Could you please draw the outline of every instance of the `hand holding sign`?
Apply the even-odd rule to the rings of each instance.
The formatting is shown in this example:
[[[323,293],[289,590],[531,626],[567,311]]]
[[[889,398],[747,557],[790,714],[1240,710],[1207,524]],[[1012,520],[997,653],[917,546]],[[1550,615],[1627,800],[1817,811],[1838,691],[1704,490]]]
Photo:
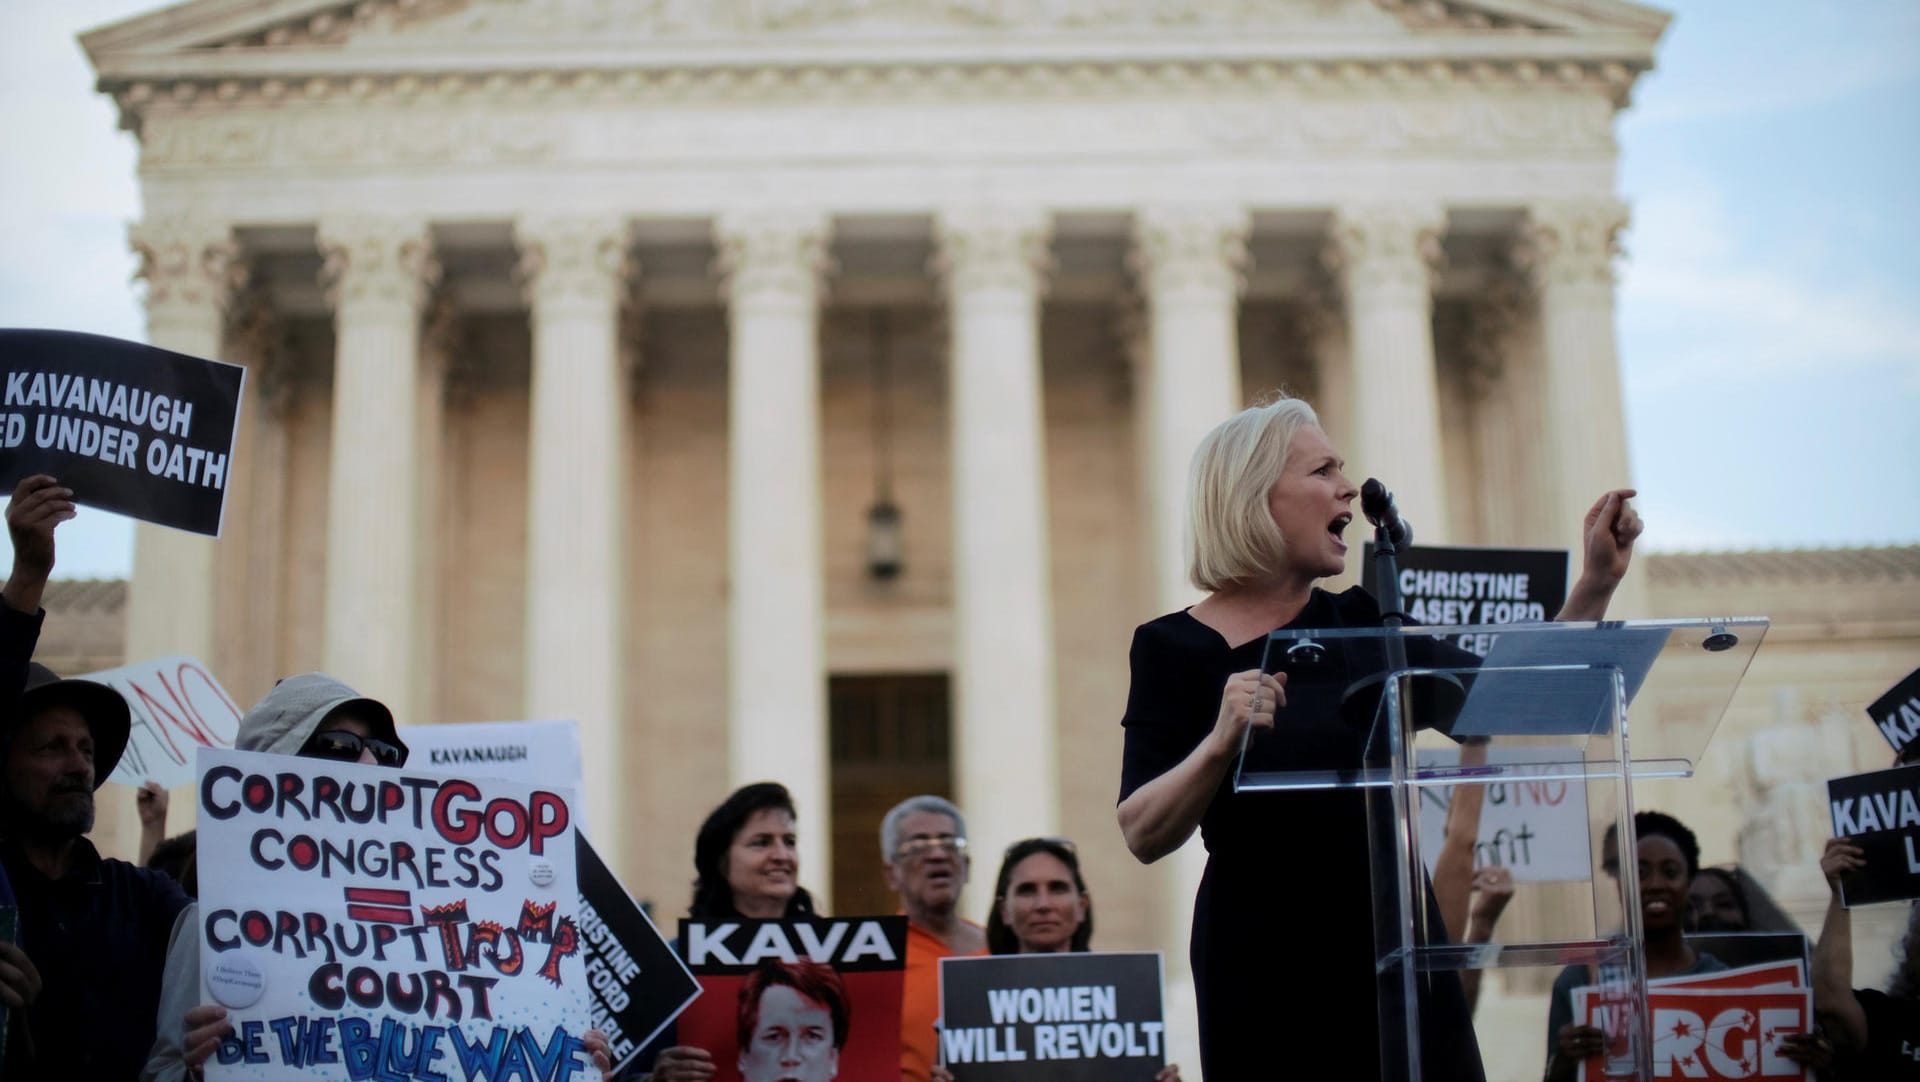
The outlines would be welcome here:
[[[1865,866],[1864,851],[1844,837],[1834,837],[1827,841],[1820,863],[1821,869],[1832,892],[1838,896],[1842,891],[1842,878],[1849,873]]]
[[[72,519],[76,513],[72,492],[49,475],[36,474],[20,480],[7,509],[7,526],[14,553],[13,568],[4,590],[4,601],[17,610],[31,614],[39,610],[42,593],[55,563],[54,531],[59,524]]]

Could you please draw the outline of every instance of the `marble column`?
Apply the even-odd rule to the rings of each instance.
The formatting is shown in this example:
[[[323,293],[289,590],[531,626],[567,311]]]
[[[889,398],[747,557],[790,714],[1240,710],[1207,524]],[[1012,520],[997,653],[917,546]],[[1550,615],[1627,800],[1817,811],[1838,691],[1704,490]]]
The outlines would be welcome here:
[[[129,232],[130,244],[141,260],[138,275],[146,281],[147,337],[151,345],[205,358],[221,357],[230,306],[245,275],[229,225],[197,217],[155,217],[134,225]],[[179,652],[211,661],[215,653],[215,539],[162,526],[139,522],[135,528],[134,589],[130,592],[126,656],[135,660]]]
[[[585,792],[579,795],[596,845],[613,860],[624,850],[624,818],[620,813],[624,598],[622,561],[625,514],[625,418],[628,402],[620,346],[620,313],[628,291],[628,227],[621,219],[596,217],[524,218],[514,226],[531,313],[533,362],[528,509],[525,706],[528,717],[576,720],[582,742]]]
[[[1187,488],[1192,455],[1204,434],[1242,408],[1237,311],[1246,263],[1250,216],[1242,209],[1213,206],[1162,206],[1144,209],[1137,217],[1130,263],[1144,292],[1149,330],[1144,379],[1136,381],[1137,400],[1145,415],[1136,428],[1143,438],[1154,611],[1164,612],[1188,606],[1201,597],[1189,581],[1187,554]],[[1165,953],[1169,1061],[1198,1062],[1196,1001],[1188,951],[1194,900],[1206,865],[1206,853],[1196,835],[1163,863],[1160,948]]]
[[[1156,607],[1163,610],[1181,607],[1199,598],[1188,581],[1186,551],[1188,476],[1192,453],[1207,432],[1243,407],[1237,322],[1238,298],[1244,283],[1250,217],[1244,210],[1210,206],[1149,207],[1138,214],[1130,262],[1145,295],[1149,331],[1145,379],[1139,386],[1139,401],[1146,414],[1141,430],[1146,443],[1147,488]]]
[[[1551,464],[1555,540],[1574,551],[1573,575],[1579,575],[1583,516],[1604,490],[1631,485],[1614,319],[1614,258],[1618,253],[1617,236],[1628,220],[1624,206],[1611,199],[1549,201],[1531,207],[1518,250],[1536,293],[1541,331],[1543,387],[1539,407],[1550,436],[1542,445]],[[1608,612],[1612,618],[1646,616],[1637,575],[1631,575]]]
[[[819,306],[828,232],[825,215],[802,212],[759,212],[725,216],[716,223],[715,233],[729,306],[729,771],[731,785],[773,779],[787,784],[800,811],[799,839],[803,876],[821,892],[832,882],[825,656],[819,358]]]
[[[1432,327],[1432,290],[1440,256],[1439,240],[1446,219],[1438,207],[1415,204],[1376,204],[1341,208],[1336,215],[1326,253],[1328,266],[1340,276],[1347,308],[1351,370],[1353,432],[1343,446],[1355,482],[1376,476],[1395,494],[1399,508],[1414,528],[1417,541],[1440,544],[1452,538],[1444,480],[1439,399]]]
[[[956,750],[959,803],[983,852],[1027,836],[1057,834],[1061,822],[1053,671],[1054,645],[1039,318],[1051,222],[1046,212],[978,206],[942,214],[936,224],[936,269],[944,279],[951,339]],[[987,903],[992,884],[975,882],[972,911]]]
[[[138,277],[146,281],[147,342],[155,346],[209,359],[223,358],[230,311],[247,276],[229,224],[194,215],[152,217],[129,228],[129,244],[139,258]],[[187,654],[216,665],[220,656],[220,593],[216,539],[142,521],[135,524],[132,587],[129,593],[125,655],[130,662],[170,654]],[[133,860],[140,830],[131,795],[105,799],[91,838],[103,853]],[[236,471],[229,473],[231,506]],[[226,528],[238,525],[229,517]]]
[[[416,661],[417,510],[421,491],[417,437],[421,314],[438,273],[426,224],[410,218],[346,217],[321,221],[318,234],[325,260],[322,275],[334,307],[336,340],[328,504],[323,658],[326,669],[364,694],[389,704],[403,724],[425,720],[412,715],[415,688],[427,682]]]

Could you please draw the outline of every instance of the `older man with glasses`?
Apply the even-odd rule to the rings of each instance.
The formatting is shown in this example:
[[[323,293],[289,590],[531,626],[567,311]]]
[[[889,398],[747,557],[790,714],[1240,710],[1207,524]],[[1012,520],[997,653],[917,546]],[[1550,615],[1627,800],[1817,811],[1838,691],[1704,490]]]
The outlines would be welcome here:
[[[970,870],[964,817],[956,806],[938,796],[918,795],[899,803],[886,814],[881,825],[880,840],[888,886],[899,895],[902,911],[909,917],[908,944],[902,1006],[901,1082],[929,1082],[937,1051],[935,1024],[939,1016],[938,970],[940,958],[987,954],[985,929],[959,915],[958,904]]]

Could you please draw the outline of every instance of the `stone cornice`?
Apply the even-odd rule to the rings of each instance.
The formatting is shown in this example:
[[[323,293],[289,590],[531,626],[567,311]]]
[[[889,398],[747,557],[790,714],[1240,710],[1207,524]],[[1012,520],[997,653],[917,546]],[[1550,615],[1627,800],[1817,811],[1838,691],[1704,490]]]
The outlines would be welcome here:
[[[1649,68],[1658,31],[1619,23],[1560,30],[1506,29],[1496,14],[1486,29],[1461,8],[1499,8],[1493,0],[1464,4],[1379,0],[1417,29],[1430,10],[1442,11],[1441,27],[1418,32],[1331,28],[1286,34],[1284,21],[1247,27],[1225,19],[1115,26],[1067,23],[1006,34],[805,37],[772,33],[714,38],[624,34],[419,37],[354,29],[377,26],[391,0],[347,6],[260,0],[204,0],[177,10],[182,23],[198,13],[207,27],[169,47],[139,40],[130,29],[115,26],[84,37],[104,91],[114,95],[130,128],[156,103],[275,103],[290,98],[320,101],[459,96],[565,101],[836,100],[895,97],[904,93],[977,96],[1163,95],[1201,91],[1375,84],[1413,96],[1457,85],[1571,88],[1623,105],[1638,74]],[[282,11],[306,28],[292,37],[268,31],[219,37],[220,12],[201,7]],[[449,0],[407,0],[423,14],[449,6]],[[1532,7],[1579,6],[1571,1],[1529,0]],[[192,42],[227,40],[215,48]],[[1245,7],[1221,0],[1210,6]]]
[[[1657,587],[1779,584],[1920,582],[1920,545],[1882,547],[1687,553],[1656,553],[1646,556],[1649,581]]]

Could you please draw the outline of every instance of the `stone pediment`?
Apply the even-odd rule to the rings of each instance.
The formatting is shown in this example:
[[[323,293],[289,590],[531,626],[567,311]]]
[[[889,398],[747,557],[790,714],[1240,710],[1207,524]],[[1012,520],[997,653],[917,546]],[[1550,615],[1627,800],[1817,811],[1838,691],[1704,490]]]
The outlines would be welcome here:
[[[122,60],[169,55],[312,49],[383,51],[433,45],[533,45],[541,43],[812,42],[846,44],[864,40],[1059,38],[1256,32],[1293,37],[1359,40],[1487,33],[1643,40],[1649,51],[1668,20],[1664,13],[1624,0],[351,0],[194,0],[88,33],[81,39],[104,77]]]

